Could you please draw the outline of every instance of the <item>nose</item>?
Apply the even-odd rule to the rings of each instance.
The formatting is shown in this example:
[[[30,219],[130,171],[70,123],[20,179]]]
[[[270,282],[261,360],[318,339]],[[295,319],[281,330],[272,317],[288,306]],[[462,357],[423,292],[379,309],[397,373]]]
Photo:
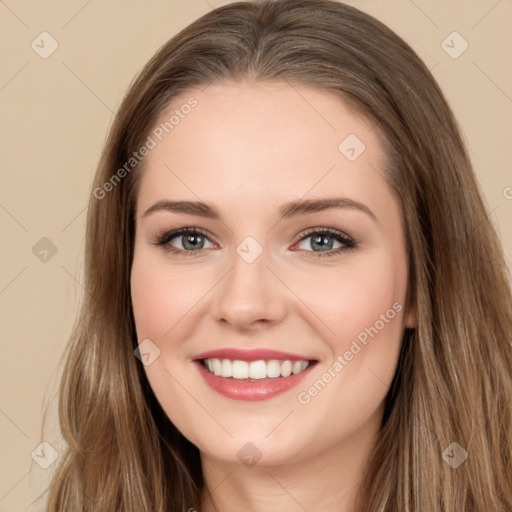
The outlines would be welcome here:
[[[265,251],[252,263],[247,262],[237,254],[234,254],[232,268],[219,284],[214,301],[214,313],[217,321],[223,324],[228,325],[239,331],[251,331],[278,324],[285,318],[289,307],[287,289],[283,284],[267,266],[269,262]]]

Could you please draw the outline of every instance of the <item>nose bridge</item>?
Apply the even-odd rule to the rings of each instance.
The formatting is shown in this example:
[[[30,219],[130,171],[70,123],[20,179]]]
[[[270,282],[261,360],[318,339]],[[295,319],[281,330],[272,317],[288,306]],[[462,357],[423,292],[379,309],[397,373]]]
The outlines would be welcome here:
[[[286,298],[281,287],[268,267],[272,265],[270,259],[270,255],[253,237],[247,237],[236,248],[231,261],[231,269],[225,277],[218,291],[215,308],[217,319],[225,321],[239,328],[247,328],[256,323],[274,323],[282,319],[286,311]]]

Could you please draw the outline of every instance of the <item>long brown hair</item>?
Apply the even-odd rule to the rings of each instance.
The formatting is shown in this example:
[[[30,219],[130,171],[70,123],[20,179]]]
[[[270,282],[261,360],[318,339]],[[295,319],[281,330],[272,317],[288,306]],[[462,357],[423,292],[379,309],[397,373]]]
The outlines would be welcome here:
[[[134,241],[134,209],[141,164],[111,179],[144,143],[158,118],[177,95],[216,80],[251,81],[287,80],[331,92],[377,126],[388,157],[387,180],[401,204],[410,261],[408,307],[417,310],[417,328],[405,331],[397,372],[387,397],[383,425],[359,492],[359,508],[367,512],[458,511],[512,511],[512,300],[502,251],[482,198],[456,121],[431,73],[408,45],[382,23],[352,7],[328,0],[266,0],[259,2],[238,2],[213,10],[184,29],[161,48],[132,83],[113,124],[98,167],[88,208],[85,263],[85,293],[68,348],[60,391],[60,426],[67,447],[49,487],[48,511],[143,512],[179,512],[199,507],[203,482],[199,452],[172,424],[157,402],[134,351],[138,343],[133,318],[129,284]],[[456,470],[446,462],[442,453],[455,441],[469,456]]]

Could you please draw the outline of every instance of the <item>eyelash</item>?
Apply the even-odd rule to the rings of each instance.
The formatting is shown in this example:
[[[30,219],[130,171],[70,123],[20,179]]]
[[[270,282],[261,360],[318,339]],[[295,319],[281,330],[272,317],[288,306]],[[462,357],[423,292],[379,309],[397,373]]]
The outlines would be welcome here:
[[[297,244],[314,234],[325,235],[338,241],[343,244],[341,247],[328,251],[302,251],[308,253],[312,253],[310,256],[315,258],[320,257],[330,257],[341,253],[341,252],[355,248],[357,244],[355,240],[342,232],[331,228],[321,227],[310,228],[303,233]],[[195,250],[179,249],[172,246],[169,242],[180,235],[191,234],[201,235],[209,239],[208,233],[200,228],[191,226],[167,232],[157,236],[155,241],[152,242],[153,245],[162,247],[164,250],[174,254],[179,254],[185,256],[196,256],[201,250]]]

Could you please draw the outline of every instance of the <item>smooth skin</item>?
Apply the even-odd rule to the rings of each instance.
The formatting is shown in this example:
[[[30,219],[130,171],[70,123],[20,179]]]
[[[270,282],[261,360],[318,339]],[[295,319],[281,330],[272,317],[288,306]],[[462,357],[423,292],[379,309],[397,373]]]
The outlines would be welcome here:
[[[138,340],[150,339],[160,350],[160,356],[145,368],[151,387],[170,420],[200,450],[207,491],[203,492],[201,512],[243,510],[255,512],[301,511],[348,512],[382,420],[384,401],[396,369],[404,328],[414,326],[415,316],[405,306],[408,281],[406,244],[399,203],[384,178],[385,159],[376,128],[349,109],[336,95],[310,87],[283,82],[261,83],[218,83],[182,94],[161,117],[160,124],[193,95],[198,104],[145,156],[136,209],[136,235],[131,288]],[[319,361],[303,384],[269,400],[248,402],[226,398],[206,386],[193,359],[200,352],[229,347],[278,349]],[[352,345],[360,333],[374,325],[396,303],[403,307],[306,405],[298,400]],[[279,208],[290,202],[337,197],[363,205],[332,208],[279,218]],[[145,213],[159,201],[201,201],[217,209],[221,219],[163,209]],[[366,146],[358,158],[351,162],[338,146],[351,133]],[[249,236],[264,251],[250,264],[235,249]],[[262,454],[255,466],[244,465],[238,452],[250,442]],[[184,227],[199,227],[203,234],[167,236],[166,245],[155,245],[165,233]],[[355,241],[351,248],[336,234],[320,235],[328,227]]]

